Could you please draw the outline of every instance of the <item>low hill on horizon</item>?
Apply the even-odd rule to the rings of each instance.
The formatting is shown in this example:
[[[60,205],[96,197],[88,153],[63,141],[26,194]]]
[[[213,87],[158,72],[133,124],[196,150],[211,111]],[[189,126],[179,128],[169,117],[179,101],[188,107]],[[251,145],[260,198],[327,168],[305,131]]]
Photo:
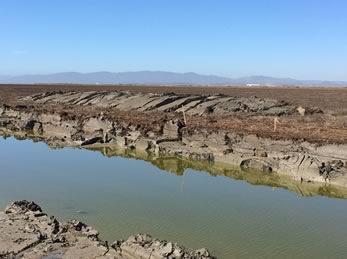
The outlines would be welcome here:
[[[14,76],[0,76],[0,83],[7,84],[13,84],[17,83],[30,84],[59,83],[74,84],[134,84],[145,85],[149,84],[158,85],[251,85],[274,86],[347,86],[347,81],[332,81],[310,80],[298,80],[290,78],[280,78],[264,76],[253,76],[237,78],[231,78],[212,75],[204,75],[190,72],[188,73],[179,73],[160,71],[137,71],[135,72],[121,72],[117,73],[109,72],[80,73],[76,72],[66,72],[51,74],[38,74]]]

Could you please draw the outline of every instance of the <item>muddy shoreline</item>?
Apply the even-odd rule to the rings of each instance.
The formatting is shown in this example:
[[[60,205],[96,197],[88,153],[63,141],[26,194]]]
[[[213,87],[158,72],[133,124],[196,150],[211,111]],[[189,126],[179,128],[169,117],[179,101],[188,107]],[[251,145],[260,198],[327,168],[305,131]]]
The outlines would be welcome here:
[[[24,200],[14,202],[5,208],[4,212],[0,212],[0,258],[21,258],[25,259],[44,258],[108,258],[126,259],[147,258],[182,258],[211,259],[215,258],[206,249],[202,249],[195,251],[181,247],[175,243],[157,239],[145,234],[138,234],[130,237],[126,240],[119,240],[109,244],[98,237],[98,231],[77,220],[69,220],[66,222],[60,222],[53,216],[49,216],[43,212],[40,206],[33,202]]]
[[[310,120],[322,112],[318,109],[310,107],[302,108],[305,114],[300,114],[298,107],[286,102],[255,97],[241,98],[218,95],[209,96],[166,94],[135,94],[127,92],[58,92],[39,93],[39,94],[18,98],[18,104],[14,106],[3,104],[0,108],[0,131],[4,135],[13,135],[18,133],[42,140],[54,147],[119,147],[125,149],[144,151],[162,156],[175,156],[185,159],[238,166],[244,170],[255,169],[267,174],[283,175],[300,182],[328,184],[336,186],[347,187],[347,145],[344,141],[345,128],[329,130],[341,135],[340,142],[330,142],[323,139],[319,142],[305,139],[296,139],[282,134],[279,139],[275,136],[282,132],[273,132],[270,124],[269,135],[252,134],[246,130],[257,128],[257,124],[245,124],[244,134],[239,126],[238,131],[230,127],[221,127],[220,118],[227,118],[231,126],[235,116],[253,121],[271,121],[274,116],[278,116],[281,122],[289,118],[299,121],[305,119]],[[193,123],[194,119],[208,122],[204,125]],[[319,134],[331,134],[322,129]],[[211,127],[217,123],[220,127]]]

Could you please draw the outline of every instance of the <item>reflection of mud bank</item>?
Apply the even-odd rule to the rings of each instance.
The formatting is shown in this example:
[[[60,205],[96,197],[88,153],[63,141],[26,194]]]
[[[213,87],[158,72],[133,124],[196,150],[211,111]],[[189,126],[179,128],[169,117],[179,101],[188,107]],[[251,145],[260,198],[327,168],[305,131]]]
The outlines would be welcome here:
[[[224,176],[236,180],[242,180],[254,185],[260,185],[286,189],[297,193],[302,196],[307,197],[318,195],[323,196],[336,198],[347,199],[347,188],[343,186],[339,186],[317,182],[297,181],[290,176],[278,174],[273,172],[264,173],[263,171],[255,169],[247,169],[234,165],[228,164],[221,162],[215,162],[207,160],[193,160],[167,155],[160,155],[140,149],[126,149],[116,146],[105,146],[95,144],[84,148],[91,151],[99,152],[103,155],[110,158],[116,156],[125,158],[142,160],[150,163],[160,169],[177,175],[182,176],[187,169],[191,169],[203,172],[207,172],[212,176]],[[37,136],[31,136],[26,133],[17,132],[10,135],[1,134],[5,137],[13,136],[19,140],[24,140],[29,138],[35,142],[46,141],[42,138]]]
[[[135,259],[139,258],[151,258],[155,259],[164,258],[211,259],[213,258],[206,249],[202,249],[195,251],[189,250],[170,242],[155,239],[148,235],[140,234],[129,237],[126,241],[116,241],[110,245],[106,242],[99,239],[97,231],[83,223],[76,220],[70,220],[66,222],[60,222],[54,217],[48,217],[37,204],[33,202],[23,201],[16,201],[6,208],[4,212],[0,212],[0,258],[21,258],[25,259],[44,258],[84,258],[88,259],[99,258]]]
[[[201,96],[154,95],[148,94],[130,95],[126,93],[58,93],[37,94],[21,100],[41,105],[69,105],[70,113],[64,111],[63,106],[59,106],[58,112],[53,112],[53,106],[47,111],[42,107],[23,105],[12,107],[4,105],[0,108],[0,129],[5,134],[21,134],[24,138],[30,136],[44,141],[53,146],[65,146],[86,147],[97,146],[120,147],[126,149],[144,150],[162,156],[177,157],[189,160],[236,165],[245,169],[255,169],[263,172],[262,177],[267,178],[269,173],[287,176],[299,182],[316,182],[347,187],[347,145],[341,144],[314,144],[300,140],[282,140],[266,138],[261,138],[255,135],[244,135],[228,130],[212,130],[207,127],[187,127],[184,122],[172,114],[181,112],[181,108],[185,107],[186,113],[190,115],[192,120],[211,113],[216,114],[230,115],[236,113],[246,117],[259,115],[292,114],[296,113],[295,107],[288,104],[269,99],[249,98],[237,98],[218,96],[205,97]],[[141,120],[136,121],[129,117],[117,117],[117,113],[134,109],[141,114]],[[152,111],[166,113],[151,124],[150,119],[142,120],[146,116],[150,117],[152,113],[146,113],[148,109]],[[115,104],[118,109],[108,113],[108,109],[113,109]]]
[[[191,169],[204,172],[208,172],[211,176],[223,176],[231,178],[235,180],[242,180],[254,185],[258,185],[282,188],[295,192],[305,197],[308,197],[318,195],[337,198],[347,199],[347,188],[326,184],[310,182],[299,182],[294,180],[290,177],[285,175],[281,175],[274,173],[265,173],[259,170],[243,170],[240,167],[218,162],[198,161],[189,160],[166,156],[156,156],[155,154],[137,150],[131,150],[108,147],[91,147],[87,149],[100,152],[105,156],[110,157],[118,156],[126,158],[139,159],[148,162],[162,170],[174,173],[178,175],[182,176],[187,169]]]

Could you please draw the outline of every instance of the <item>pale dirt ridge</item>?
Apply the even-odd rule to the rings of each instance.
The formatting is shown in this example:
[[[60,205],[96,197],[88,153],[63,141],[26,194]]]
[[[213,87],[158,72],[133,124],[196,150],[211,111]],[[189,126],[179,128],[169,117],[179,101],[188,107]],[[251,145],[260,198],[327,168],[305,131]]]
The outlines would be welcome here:
[[[175,258],[206,259],[214,259],[205,248],[195,251],[184,248],[174,243],[169,242],[156,239],[144,234],[139,234],[129,237],[126,241],[120,240],[109,245],[106,241],[100,240],[96,230],[77,220],[70,220],[66,222],[59,222],[54,216],[48,217],[36,203],[23,200],[14,202],[6,208],[4,212],[0,212],[0,258],[6,258],[10,259],[14,258],[31,259],[47,258],[56,259],[90,259],[94,258],[135,259],[171,259]]]
[[[36,94],[22,99],[26,101],[32,101],[38,104],[50,104],[54,103],[66,105],[76,105],[87,106],[92,105],[96,107],[107,108],[115,108],[122,111],[136,111],[145,112],[149,111],[164,112],[184,112],[188,115],[195,116],[200,115],[229,115],[239,113],[250,115],[288,115],[296,113],[296,107],[285,102],[268,98],[248,97],[234,97],[222,95],[180,95],[172,93],[161,94],[139,93],[132,93],[127,91],[101,92],[72,92],[49,92]]]

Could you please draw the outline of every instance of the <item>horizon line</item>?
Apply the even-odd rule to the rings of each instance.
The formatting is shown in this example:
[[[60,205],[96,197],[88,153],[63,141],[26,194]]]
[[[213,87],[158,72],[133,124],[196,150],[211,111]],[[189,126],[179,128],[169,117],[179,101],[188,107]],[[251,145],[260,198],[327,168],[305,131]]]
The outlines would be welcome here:
[[[227,79],[233,80],[249,78],[258,77],[277,79],[286,79],[300,81],[311,81],[330,82],[347,83],[347,80],[338,80],[316,79],[299,79],[295,77],[281,76],[272,76],[259,74],[255,74],[246,76],[235,77],[218,75],[216,74],[209,74],[199,73],[191,71],[187,72],[176,72],[164,70],[138,70],[120,71],[116,72],[105,70],[99,70],[101,71],[88,72],[70,71],[66,71],[46,73],[30,73],[18,74],[12,75],[0,74],[0,77],[7,77],[11,78],[15,77],[34,76],[45,76],[63,74],[80,74],[84,75],[100,73],[120,74],[127,73],[167,73],[183,75],[192,74],[200,76],[212,76]]]

